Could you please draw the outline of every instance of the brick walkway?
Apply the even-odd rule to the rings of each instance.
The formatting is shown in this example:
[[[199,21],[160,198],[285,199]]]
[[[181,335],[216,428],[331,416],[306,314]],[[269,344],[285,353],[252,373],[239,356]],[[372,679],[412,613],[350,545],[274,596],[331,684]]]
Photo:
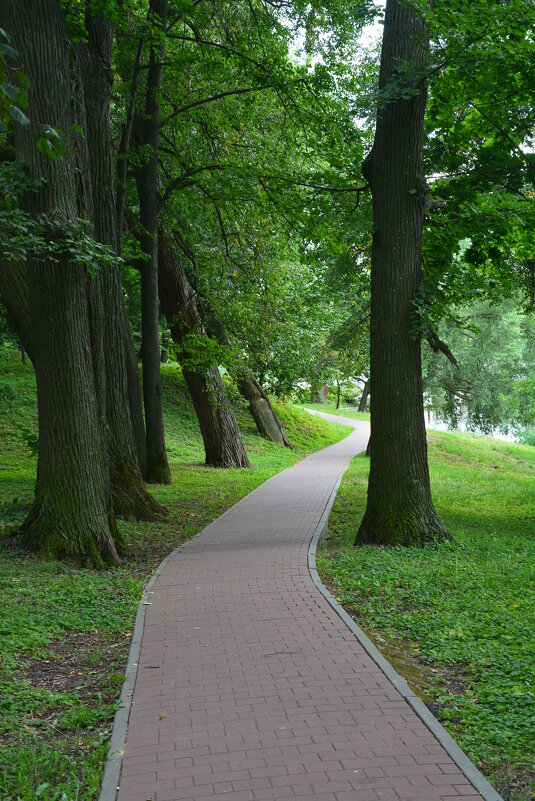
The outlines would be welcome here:
[[[307,566],[307,548],[337,479],[350,458],[366,446],[367,425],[359,424],[347,439],[308,458],[265,483],[205,529],[168,562],[154,586],[147,611],[137,679],[130,717],[118,801],[216,801],[220,800],[333,801],[474,801],[482,799],[430,732],[364,650],[312,582]]]

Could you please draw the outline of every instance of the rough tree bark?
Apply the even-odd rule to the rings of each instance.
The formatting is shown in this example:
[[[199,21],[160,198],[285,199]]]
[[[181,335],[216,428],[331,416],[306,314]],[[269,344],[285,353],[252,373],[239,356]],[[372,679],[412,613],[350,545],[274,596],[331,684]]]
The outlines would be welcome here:
[[[370,387],[370,382],[368,378],[365,383],[359,403],[358,410],[360,412],[366,412],[367,403],[369,395]]]
[[[162,508],[148,493],[144,484],[139,462],[146,458],[143,445],[136,446],[134,431],[143,429],[138,367],[129,382],[128,365],[134,351],[130,335],[123,295],[120,265],[116,264],[98,271],[93,283],[93,291],[97,294],[96,305],[101,311],[94,324],[93,340],[97,336],[102,347],[102,367],[104,375],[104,395],[103,400],[113,499],[115,512],[121,516],[149,519],[162,512]],[[118,248],[116,221],[115,166],[110,126],[110,104],[113,75],[111,65],[113,38],[112,24],[103,18],[88,16],[86,24],[88,32],[88,43],[79,47],[86,111],[86,135],[91,176],[93,234],[96,239],[117,252]],[[139,402],[130,402],[133,392],[139,398]],[[132,414],[138,416],[133,427]]]
[[[27,281],[38,396],[39,433],[39,461],[34,503],[22,529],[25,540],[30,546],[101,565],[118,562],[122,543],[117,531],[112,506],[106,448],[101,426],[92,352],[87,270],[61,254],[57,260],[36,261],[30,258],[27,267]],[[70,132],[75,104],[71,90],[71,43],[59,6],[55,0],[5,0],[0,7],[0,24],[10,33],[30,81],[29,100],[30,126],[16,126],[16,159],[25,162],[31,178],[43,177],[45,182],[38,193],[29,193],[24,203],[29,212],[46,214],[56,223],[50,234],[75,221],[78,215],[76,177],[72,158],[46,158],[36,149],[42,123],[46,123],[63,132]]]
[[[12,323],[23,346],[30,358],[34,363],[30,310],[29,306],[26,265],[1,260],[0,265],[0,295],[9,313]]]
[[[147,467],[146,478],[149,483],[170,484],[171,478],[165,443],[162,390],[160,372],[158,285],[158,157],[160,118],[160,93],[163,71],[163,62],[165,49],[162,38],[166,31],[168,5],[167,0],[150,0],[150,17],[154,26],[155,35],[151,44],[147,77],[144,114],[139,123],[141,134],[139,144],[147,148],[150,154],[145,164],[136,170],[136,181],[140,207],[141,239],[141,248],[146,258],[141,270],[142,340],[143,390],[147,439]]]
[[[180,358],[183,372],[198,419],[204,443],[206,464],[219,467],[251,467],[249,462],[231,404],[217,366],[213,365],[204,370],[194,370],[187,366],[187,358]],[[202,319],[196,295],[186,275],[176,246],[171,237],[160,230],[158,238],[159,284],[160,303],[169,325],[174,342],[181,345],[186,335],[192,332],[203,333]]]
[[[391,86],[396,95],[379,108],[373,148],[362,169],[371,187],[373,204],[373,222],[370,349],[373,402],[371,408],[371,464],[366,511],[356,538],[356,543],[421,545],[448,537],[433,507],[429,479],[422,387],[420,338],[414,334],[411,324],[411,301],[420,283],[422,269],[421,242],[425,205],[425,180],[423,168],[423,139],[426,93],[424,76],[428,55],[425,21],[411,3],[387,0],[380,70],[380,89]],[[408,91],[412,94],[408,100],[401,97]]]

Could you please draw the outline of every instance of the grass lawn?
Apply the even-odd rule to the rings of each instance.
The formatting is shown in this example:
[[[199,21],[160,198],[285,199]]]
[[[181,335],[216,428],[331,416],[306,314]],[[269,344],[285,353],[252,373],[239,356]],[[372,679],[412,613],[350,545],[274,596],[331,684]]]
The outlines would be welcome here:
[[[323,579],[353,617],[415,689],[469,755],[507,800],[522,801],[535,798],[535,448],[466,434],[428,432],[431,476],[435,506],[455,541],[423,549],[352,547],[352,543],[365,508],[369,461],[363,455],[354,459],[344,478],[330,518],[329,535],[318,554],[318,566]]]
[[[299,403],[298,406],[329,414],[352,418],[358,420],[370,422],[370,412],[358,412],[356,407],[349,407],[342,403],[340,404],[340,408],[336,410],[336,403],[330,403],[320,404],[318,403]]]
[[[37,427],[35,380],[32,365],[22,366],[17,353],[0,361],[0,591],[2,595],[2,614],[0,622],[0,799],[18,801],[83,801],[96,800],[114,712],[121,687],[133,623],[144,584],[162,558],[274,473],[289,467],[305,454],[324,447],[347,436],[348,428],[331,424],[289,406],[277,406],[295,450],[284,449],[260,438],[248,413],[242,411],[238,416],[253,469],[249,470],[219,470],[203,467],[204,452],[196,418],[178,368],[171,366],[162,367],[166,413],[166,427],[173,482],[170,487],[153,487],[154,495],[169,508],[168,521],[156,523],[119,522],[129,546],[129,560],[119,569],[99,572],[29,554],[21,550],[13,532],[31,503],[37,461],[27,443],[34,444]]]

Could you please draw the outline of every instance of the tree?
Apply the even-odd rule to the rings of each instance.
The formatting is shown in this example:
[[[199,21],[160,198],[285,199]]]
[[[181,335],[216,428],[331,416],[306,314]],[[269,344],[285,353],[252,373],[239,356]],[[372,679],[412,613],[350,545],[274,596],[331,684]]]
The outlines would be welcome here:
[[[39,415],[39,462],[34,505],[23,527],[26,542],[54,552],[65,552],[100,564],[117,562],[122,545],[114,521],[106,453],[93,368],[91,340],[91,307],[87,289],[87,269],[85,265],[72,263],[61,248],[55,259],[52,254],[41,262],[31,258],[28,263],[28,289],[37,380]],[[57,131],[69,132],[73,123],[73,110],[79,100],[73,93],[70,77],[69,52],[64,43],[70,38],[57,2],[52,1],[23,3],[11,0],[3,4],[2,22],[12,35],[30,80],[29,105],[31,125],[16,128],[17,158],[25,162],[30,176],[47,181],[38,192],[26,194],[25,206],[33,215],[45,214],[50,221],[47,233],[53,242],[61,229],[75,226],[78,218],[76,182],[72,161],[44,156],[36,146],[45,122]]]
[[[371,460],[366,511],[357,534],[356,543],[419,545],[448,537],[432,505],[428,465],[422,389],[421,344],[412,322],[412,300],[421,280],[422,270],[421,243],[425,209],[426,187],[423,163],[423,138],[426,101],[425,75],[428,58],[425,20],[411,3],[387,0],[379,79],[380,99],[373,147],[363,166],[363,173],[371,188],[373,209],[373,232],[371,278],[370,364],[371,376]]]
[[[131,346],[122,296],[120,270],[115,252],[114,199],[114,170],[109,123],[112,30],[109,21],[99,16],[82,17],[86,42],[75,41],[57,2],[37,3],[31,25],[26,25],[22,5],[15,0],[4,7],[5,20],[28,71],[30,124],[14,130],[20,183],[23,193],[19,219],[23,218],[28,242],[3,265],[0,286],[12,309],[15,325],[27,343],[36,368],[39,412],[39,460],[35,502],[22,530],[27,542],[33,547],[69,555],[100,565],[116,562],[123,547],[115,523],[114,514],[150,518],[163,511],[145,490],[140,472],[133,431],[126,359]],[[63,44],[71,41],[71,57]]]
[[[151,0],[149,14],[154,27],[148,66],[144,112],[137,122],[140,130],[139,145],[147,151],[142,157],[142,164],[136,169],[136,180],[140,207],[141,245],[145,260],[141,267],[143,392],[147,435],[147,468],[146,477],[149,483],[171,484],[171,478],[166,451],[163,414],[163,402],[160,371],[159,321],[158,298],[158,214],[159,210],[158,189],[158,160],[160,129],[160,95],[162,80],[168,8],[167,0]]]
[[[158,235],[159,265],[158,276],[162,309],[167,319],[174,342],[180,347],[178,356],[199,422],[205,448],[206,464],[218,467],[251,467],[249,462],[227,392],[220,375],[217,364],[210,359],[204,364],[190,360],[186,342],[196,338],[206,341],[206,335],[203,329],[200,302],[188,279],[180,259],[178,248],[171,238],[161,230]]]

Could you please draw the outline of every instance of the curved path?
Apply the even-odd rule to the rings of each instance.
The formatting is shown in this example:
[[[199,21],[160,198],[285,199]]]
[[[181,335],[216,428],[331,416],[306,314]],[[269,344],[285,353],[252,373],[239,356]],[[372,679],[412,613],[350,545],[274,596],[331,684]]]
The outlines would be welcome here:
[[[403,697],[368,654],[311,579],[307,561],[308,547],[338,478],[352,456],[366,447],[368,424],[337,418],[356,429],[345,439],[272,478],[233,507],[167,560],[154,583],[147,609],[117,801],[219,801],[303,800],[328,801],[475,801],[482,798]]]

